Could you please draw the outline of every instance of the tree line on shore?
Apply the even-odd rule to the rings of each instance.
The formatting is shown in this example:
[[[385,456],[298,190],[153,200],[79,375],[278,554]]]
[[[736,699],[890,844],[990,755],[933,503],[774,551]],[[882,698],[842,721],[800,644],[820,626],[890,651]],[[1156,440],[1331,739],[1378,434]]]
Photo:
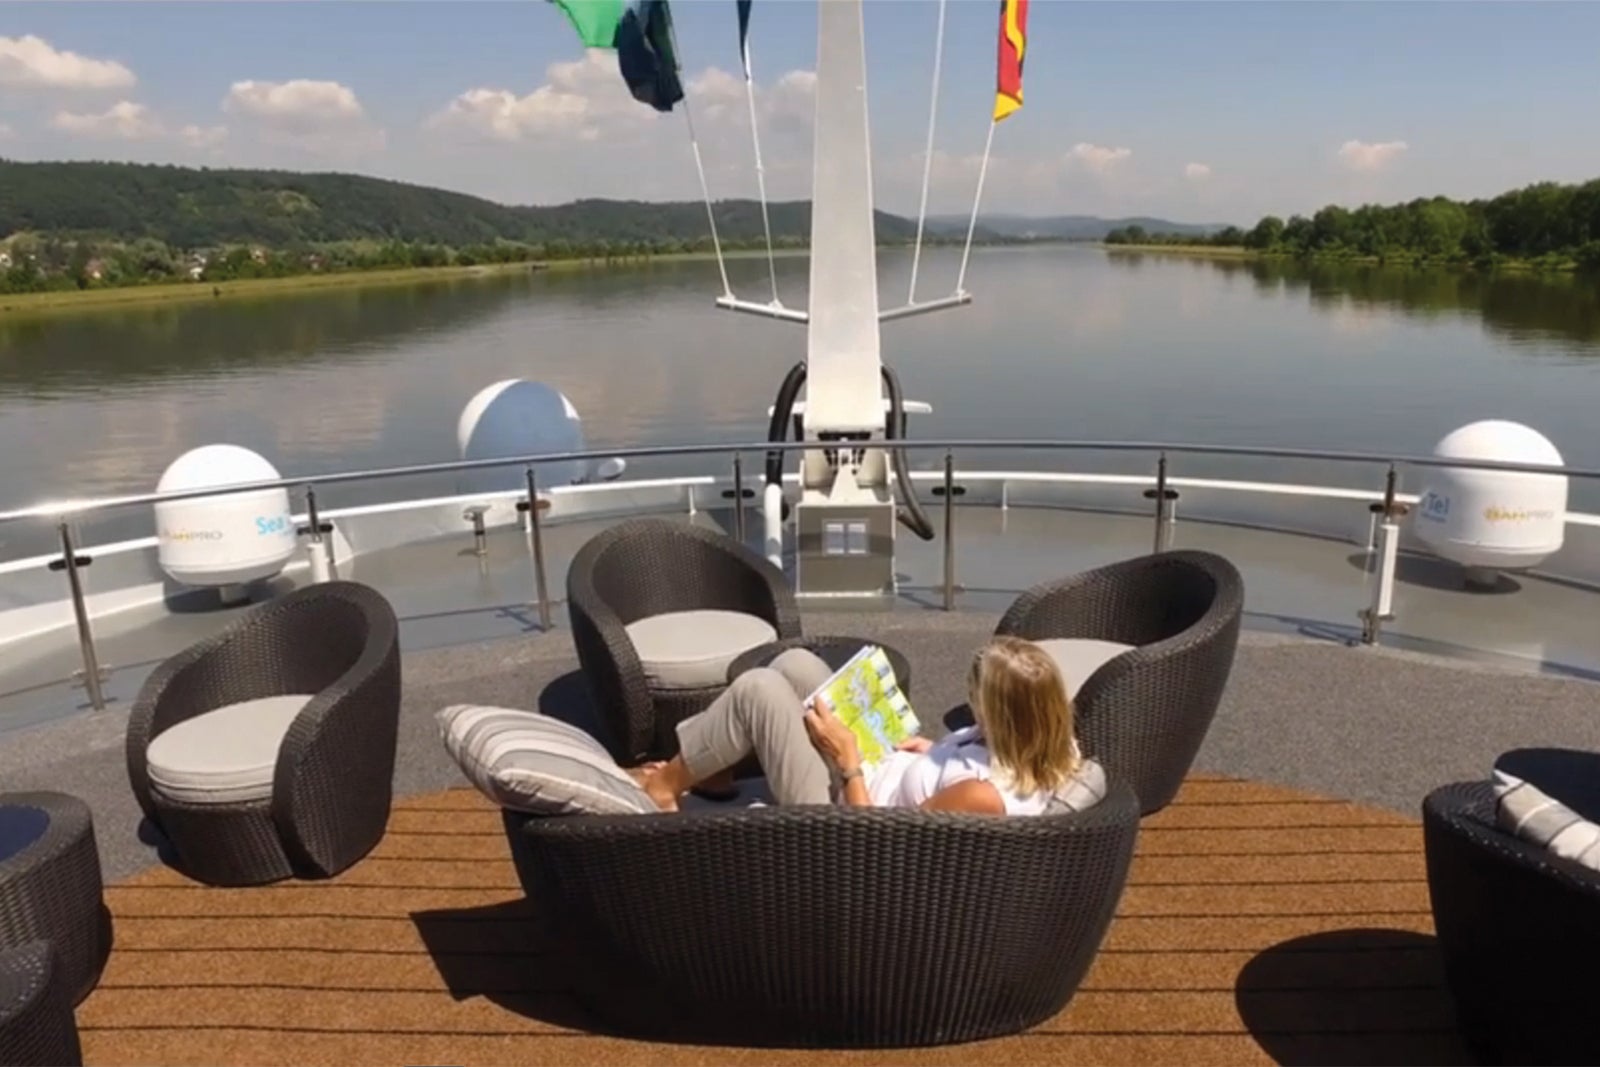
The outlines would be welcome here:
[[[186,282],[214,284],[249,279],[284,278],[310,274],[564,261],[627,262],[662,255],[711,252],[711,239],[613,242],[556,240],[537,244],[505,241],[461,246],[414,241],[344,242],[276,248],[254,244],[180,250],[150,237],[127,242],[27,235],[12,238],[0,251],[0,295]],[[725,251],[758,247],[750,241],[723,241]],[[788,247],[802,242],[774,237],[774,246]]]
[[[1581,184],[1537,183],[1485,200],[1457,201],[1444,197],[1422,198],[1395,205],[1368,204],[1352,209],[1329,204],[1311,216],[1264,217],[1247,231],[1232,226],[1201,236],[1148,233],[1138,226],[1114,230],[1104,239],[1110,245],[1165,245],[1247,249],[1264,254],[1324,258],[1366,258],[1381,261],[1465,264],[1488,268],[1507,261],[1525,262],[1537,268],[1600,270],[1600,178]]]

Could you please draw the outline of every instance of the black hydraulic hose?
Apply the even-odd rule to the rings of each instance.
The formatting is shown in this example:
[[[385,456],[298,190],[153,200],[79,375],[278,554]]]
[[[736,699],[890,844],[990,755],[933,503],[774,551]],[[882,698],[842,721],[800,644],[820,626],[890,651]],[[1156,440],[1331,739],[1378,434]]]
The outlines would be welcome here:
[[[890,448],[890,456],[904,505],[897,510],[897,519],[923,541],[934,540],[935,532],[915,493],[904,449]],[[897,373],[885,363],[880,370],[889,394],[889,411],[886,418],[885,435],[889,441],[902,439],[905,420],[901,388]]]
[[[792,421],[792,411],[799,392],[807,377],[807,364],[803,360],[793,366],[784,379],[777,396],[769,423],[768,440],[772,442],[782,442],[786,440],[789,427]],[[781,484],[784,453],[779,451],[767,452],[766,463],[766,484]],[[783,515],[787,516],[787,501]]]
[[[768,438],[769,442],[782,442],[786,440],[789,427],[792,423],[792,412],[800,389],[807,378],[807,364],[803,360],[794,365],[786,375],[780,387],[769,423]],[[778,451],[769,451],[766,457],[766,484],[782,485],[782,466],[785,453]],[[780,514],[781,521],[787,521],[791,509],[788,499],[785,495],[782,499]]]
[[[935,531],[915,494],[904,449],[890,448],[889,454],[904,504],[896,510],[897,519],[917,536],[926,541],[934,540]],[[807,377],[807,364],[803,361],[794,365],[786,375],[778,393],[769,422],[768,442],[785,442],[793,419],[793,408]],[[890,441],[903,439],[905,420],[902,392],[897,372],[885,364],[880,370],[889,395],[889,408],[885,424],[885,438]],[[766,458],[766,484],[782,484],[784,452],[768,451]],[[789,501],[784,497],[781,515],[786,521],[789,513]]]

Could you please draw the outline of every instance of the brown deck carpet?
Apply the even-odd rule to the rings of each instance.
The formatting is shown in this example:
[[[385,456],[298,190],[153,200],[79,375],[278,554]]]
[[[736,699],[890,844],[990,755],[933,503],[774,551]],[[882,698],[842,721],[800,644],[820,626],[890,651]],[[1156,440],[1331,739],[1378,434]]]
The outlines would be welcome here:
[[[560,992],[561,960],[511,950],[517,929],[532,921],[513,873],[498,815],[475,791],[455,790],[402,801],[375,853],[334,881],[235,890],[201,887],[162,867],[107,889],[116,924],[116,946],[100,987],[78,1010],[88,1064],[644,1064],[930,1063],[1047,1064],[1468,1063],[1457,1037],[1431,930],[1419,824],[1392,813],[1251,782],[1196,775],[1169,809],[1145,821],[1126,894],[1099,957],[1067,1011],[1027,1034],[962,1047],[822,1053],[646,1044],[588,1033],[581,1010]]]

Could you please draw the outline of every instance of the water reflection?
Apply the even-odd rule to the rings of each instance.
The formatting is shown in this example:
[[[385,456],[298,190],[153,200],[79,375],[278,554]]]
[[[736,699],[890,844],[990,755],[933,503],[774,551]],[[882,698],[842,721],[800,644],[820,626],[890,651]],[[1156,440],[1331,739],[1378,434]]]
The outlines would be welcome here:
[[[30,318],[0,317],[0,507],[52,497],[147,490],[182,450],[221,440],[258,450],[289,476],[453,459],[460,407],[484,385],[511,376],[544,380],[570,396],[595,447],[760,439],[781,376],[806,354],[804,328],[714,310],[722,285],[716,263],[676,261],[623,270],[543,273]],[[908,397],[932,403],[934,413],[913,419],[913,436],[1147,440],[1420,453],[1460,424],[1487,416],[1522,420],[1548,434],[1573,465],[1600,466],[1593,416],[1600,395],[1600,295],[1591,281],[1117,253],[1078,246],[975,250],[966,281],[976,300],[965,309],[886,324],[882,356],[899,370]],[[933,249],[921,258],[918,299],[949,293],[960,266],[960,250]],[[1309,474],[1238,461],[1185,457],[1181,474],[1273,478]],[[746,300],[769,298],[768,262],[758,255],[728,261],[731,287]],[[810,262],[790,255],[775,262],[781,296],[790,307],[806,307]],[[878,300],[892,307],[907,299],[911,255],[884,254]],[[1058,458],[991,454],[962,461],[1042,468]],[[1078,456],[1095,469],[1146,470],[1142,457]],[[339,488],[329,506],[370,502],[387,487]],[[691,460],[632,463],[641,476],[689,469]],[[1370,485],[1368,472],[1328,472],[1330,480]],[[914,466],[937,466],[939,454],[915,453]]]
[[[321,290],[274,296],[227,296],[208,302],[97,310],[77,315],[0,317],[0,393],[40,398],[76,391],[96,392],[155,378],[207,376],[349,359],[380,352],[399,338],[447,330],[473,321],[528,293],[533,280],[527,276],[510,275],[492,278]]]
[[[1291,295],[1305,298],[1318,311],[1338,311],[1353,306],[1395,309],[1409,318],[1429,320],[1452,316],[1478,320],[1492,334],[1514,341],[1559,341],[1567,354],[1591,357],[1600,356],[1600,283],[1594,276],[1543,275],[1515,272],[1482,273],[1462,270],[1425,270],[1327,262],[1303,263],[1285,259],[1236,259],[1193,256],[1184,260],[1192,269],[1230,280],[1249,278],[1257,295],[1269,298]],[[1172,257],[1120,252],[1106,258],[1114,267],[1132,273],[1144,269],[1147,260],[1168,260]]]

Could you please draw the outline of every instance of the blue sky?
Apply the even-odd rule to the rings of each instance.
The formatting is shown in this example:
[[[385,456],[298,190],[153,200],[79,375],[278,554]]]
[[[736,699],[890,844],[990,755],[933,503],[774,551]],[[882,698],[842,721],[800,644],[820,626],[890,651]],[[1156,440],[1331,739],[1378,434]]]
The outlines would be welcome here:
[[[1076,3],[1033,0],[1023,111],[999,127],[984,208],[1025,213],[1155,214],[1188,221],[1251,221],[1262,213],[1308,212],[1327,202],[1390,201],[1431,194],[1482,196],[1537,180],[1600,177],[1600,3]],[[627,98],[610,55],[586,56],[559,10],[541,0],[312,0],[272,3],[122,1],[0,3],[0,153],[16,159],[93,158],[347,170],[454,188],[509,202],[556,202],[583,196],[694,198],[700,190],[681,114],[658,116]],[[867,23],[876,178],[880,207],[913,212],[920,184],[938,6],[933,0],[868,0]],[[732,0],[677,0],[673,8],[713,196],[753,195],[756,189]],[[815,5],[807,0],[756,0],[752,35],[762,142],[773,196],[804,196],[809,182],[810,71],[814,60]],[[950,0],[931,207],[939,212],[969,209],[992,101],[998,4],[992,0]]]

